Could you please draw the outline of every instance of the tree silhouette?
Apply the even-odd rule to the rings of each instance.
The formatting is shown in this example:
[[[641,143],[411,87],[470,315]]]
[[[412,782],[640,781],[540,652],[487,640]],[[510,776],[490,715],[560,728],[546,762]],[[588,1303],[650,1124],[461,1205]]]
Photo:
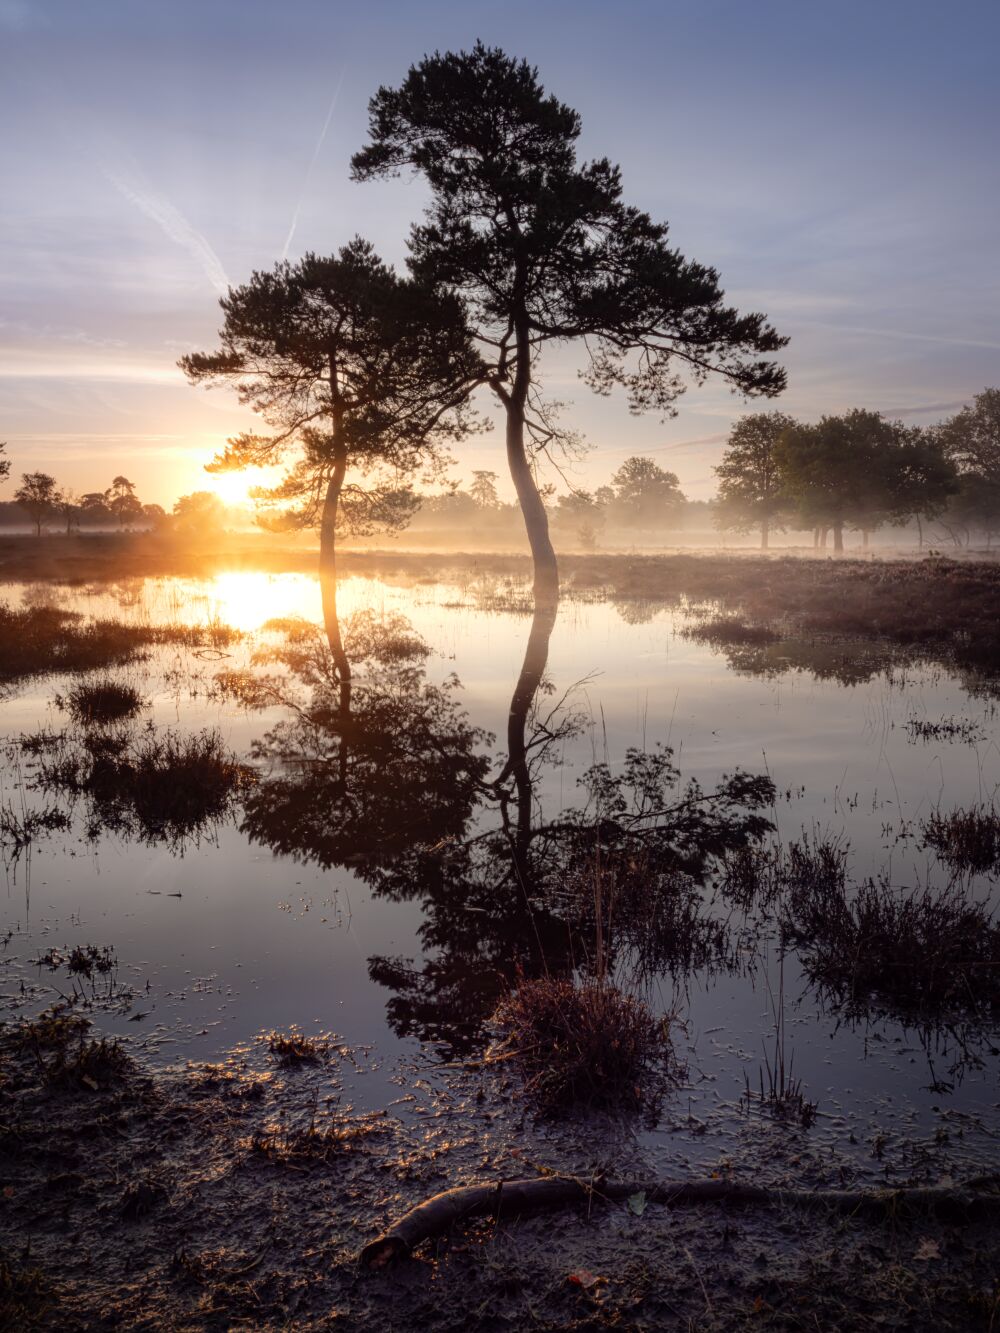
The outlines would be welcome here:
[[[743,416],[734,424],[721,462],[714,469],[719,479],[719,525],[742,533],[759,524],[761,535],[761,550],[768,549],[770,532],[783,525],[783,515],[789,506],[783,478],[778,462],[777,445],[783,432],[795,425],[794,419],[780,411]]]
[[[58,494],[55,478],[42,472],[22,473],[22,484],[14,494],[14,500],[27,512],[35,526],[36,536],[40,537],[43,523],[55,510]]]
[[[0,483],[9,476],[10,470],[10,461],[4,456],[6,452],[6,442],[0,440]]]
[[[814,425],[795,425],[783,431],[775,446],[778,464],[790,496],[806,526],[818,525],[833,528],[835,553],[843,553],[843,528],[851,522],[866,533],[886,519],[897,515],[900,501],[893,490],[898,478],[899,446],[905,435],[905,427],[885,420],[880,413],[862,409],[854,409],[841,416],[824,416]]]
[[[387,1012],[395,1030],[467,1049],[480,1038],[482,1026],[518,975],[567,975],[601,966],[611,975],[617,962],[626,962],[632,979],[670,972],[683,975],[696,966],[725,965],[729,950],[727,924],[707,911],[700,887],[725,855],[762,838],[773,826],[759,811],[774,799],[771,779],[736,772],[707,793],[692,781],[682,785],[670,749],[628,750],[623,765],[593,764],[577,781],[584,802],[546,818],[538,797],[539,779],[546,766],[556,763],[567,739],[580,731],[584,719],[573,712],[570,693],[559,696],[544,676],[555,615],[549,598],[537,597],[523,664],[514,688],[509,713],[506,759],[496,779],[479,787],[480,815],[471,833],[436,846],[417,845],[406,858],[389,857],[359,869],[376,892],[395,901],[420,899],[426,917],[419,930],[426,957],[419,967],[407,958],[378,956],[369,959],[370,976],[393,992]]]
[[[247,284],[233,289],[220,302],[225,315],[219,352],[184,356],[180,364],[192,382],[233,383],[241,398],[274,429],[271,435],[244,434],[232,440],[207,470],[217,472],[286,463],[288,471],[280,486],[256,493],[263,503],[291,505],[282,519],[287,526],[320,526],[320,560],[325,589],[335,595],[337,525],[360,530],[373,524],[394,526],[406,521],[417,503],[409,486],[400,482],[436,460],[443,445],[472,427],[463,405],[483,369],[467,330],[460,301],[419,280],[401,278],[378,258],[370,244],[357,238],[331,258],[307,254],[298,264],[280,263],[270,272],[255,272]],[[343,672],[349,673],[349,658],[335,645],[338,626],[335,606],[326,607],[328,633]],[[349,469],[368,482],[345,481]]]
[[[80,502],[73,489],[67,488],[58,492],[54,501],[54,509],[61,517],[65,524],[65,532],[67,536],[71,535],[74,527],[79,527],[80,515]]]
[[[254,744],[253,755],[266,768],[246,802],[244,827],[252,839],[288,855],[326,867],[350,865],[363,869],[387,859],[404,866],[414,845],[433,846],[463,834],[489,764],[480,748],[492,738],[469,724],[455,697],[458,683],[454,678],[439,686],[426,681],[424,662],[430,651],[401,615],[382,619],[367,610],[348,617],[335,639],[354,662],[350,681],[343,678],[338,659],[321,631],[304,621],[285,622],[285,642],[257,659],[281,666],[279,673],[232,678],[229,689],[243,702],[258,707],[283,705],[289,714]]]
[[[105,502],[108,510],[116,519],[120,528],[140,517],[142,512],[142,505],[137,496],[135,484],[122,475],[114,477],[111,485],[105,494]]]
[[[894,474],[891,481],[892,511],[897,522],[914,516],[918,524],[919,542],[923,546],[923,521],[940,516],[959,489],[960,481],[956,466],[946,451],[939,432],[910,428],[896,450]]]
[[[206,491],[198,491],[179,498],[173,506],[174,523],[178,531],[190,537],[201,538],[217,535],[223,528],[225,517],[225,506],[217,493]]]
[[[482,508],[494,509],[498,507],[500,502],[496,486],[498,474],[491,471],[477,470],[472,473],[473,480],[468,492],[476,504]]]
[[[769,357],[786,344],[759,313],[743,316],[724,304],[716,270],[686,260],[667,244],[668,228],[623,201],[619,169],[606,160],[578,164],[579,115],[545,92],[533,67],[477,42],[472,52],[433,54],[410,69],[400,88],[381,87],[370,103],[370,141],[351,161],[356,180],[388,176],[409,168],[424,175],[432,192],[424,222],[411,230],[412,272],[456,290],[467,300],[479,343],[490,363],[487,381],[506,412],[506,452],[535,563],[536,590],[553,596],[559,579],[545,509],[532,473],[533,453],[552,444],[559,434],[538,398],[537,357],[547,342],[581,342],[588,356],[585,380],[600,394],[624,386],[632,410],[671,413],[687,372],[697,383],[717,372],[745,395],[775,395],[785,384],[785,374]]]
[[[962,472],[977,473],[995,483],[1000,483],[1000,389],[988,388],[974,398],[972,405],[964,407],[953,417],[938,428],[937,435],[948,454],[959,466]]]
[[[611,479],[611,488],[614,495],[613,507],[622,521],[632,527],[642,528],[659,527],[677,514],[685,501],[676,475],[663,469],[650,457],[634,456],[625,460]]]

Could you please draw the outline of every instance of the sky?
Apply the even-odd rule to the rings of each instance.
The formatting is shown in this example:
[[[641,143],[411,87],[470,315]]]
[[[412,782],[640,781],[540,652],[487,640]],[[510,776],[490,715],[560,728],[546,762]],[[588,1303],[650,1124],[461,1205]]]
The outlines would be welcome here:
[[[888,0],[805,4],[798,0],[660,0],[656,3],[543,0],[342,3],[338,0],[0,0],[0,429],[15,473],[41,468],[80,492],[102,489],[121,471],[137,483],[143,499],[170,505],[178,495],[214,484],[201,469],[226,439],[252,423],[231,392],[190,387],[175,365],[180,354],[215,347],[220,293],[282,257],[331,252],[360,232],[397,266],[426,197],[419,180],[354,184],[348,158],[365,140],[368,98],[431,50],[468,48],[479,37],[537,65],[545,87],[582,113],[581,157],[608,156],[622,165],[625,199],[670,224],[672,241],[687,256],[718,267],[729,300],[743,309],[763,310],[787,336],[788,390],[777,403],[746,405],[720,384],[690,387],[672,420],[630,416],[623,398],[598,399],[579,381],[573,349],[548,350],[540,367],[542,384],[593,448],[572,472],[575,486],[601,485],[629,454],[645,453],[676,473],[691,498],[708,498],[730,424],[741,412],[776,406],[806,420],[859,405],[922,424],[944,417],[1000,378],[1000,79],[1000,4],[995,0]],[[455,477],[490,467],[506,479],[501,434],[495,431],[460,447]]]

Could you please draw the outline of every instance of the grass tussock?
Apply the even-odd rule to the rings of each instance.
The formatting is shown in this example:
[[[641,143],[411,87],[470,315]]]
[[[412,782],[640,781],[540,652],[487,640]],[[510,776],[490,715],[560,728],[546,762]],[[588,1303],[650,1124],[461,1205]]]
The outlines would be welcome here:
[[[775,845],[749,845],[729,851],[724,861],[720,887],[725,898],[746,913],[756,908],[767,912],[782,895],[790,895],[793,900],[803,902],[824,901],[843,895],[846,889],[849,848],[840,838],[816,835],[792,842],[786,847]]]
[[[273,1031],[263,1035],[260,1039],[280,1065],[287,1067],[304,1064],[316,1064],[321,1062],[329,1052],[329,1039],[324,1036],[309,1037],[297,1028],[293,1027],[286,1032]]]
[[[93,682],[76,684],[64,695],[55,695],[56,706],[68,713],[74,722],[84,726],[95,725],[106,725],[136,717],[147,705],[142,695],[133,685],[110,678],[105,678]]]
[[[133,1062],[118,1040],[90,1037],[91,1025],[87,1020],[66,1010],[65,1006],[55,1006],[36,1017],[4,1028],[0,1042],[16,1055],[32,1057],[44,1083],[51,1088],[77,1088],[81,1086],[95,1090],[111,1087],[133,1069]]]
[[[66,813],[54,807],[48,807],[39,810],[17,809],[9,802],[0,807],[0,850],[16,857],[42,838],[54,832],[65,831],[70,827],[71,819]]]
[[[493,1020],[524,1080],[526,1094],[544,1116],[575,1109],[637,1114],[649,1123],[655,1121],[665,1095],[679,1081],[680,1071],[671,1036],[669,1017],[657,1017],[640,997],[627,994],[605,981],[584,981],[544,977],[522,981],[497,1009]]]
[[[993,806],[979,805],[966,810],[955,810],[946,815],[936,812],[921,825],[925,845],[933,848],[940,858],[957,874],[993,873],[1000,869],[1000,814]]]

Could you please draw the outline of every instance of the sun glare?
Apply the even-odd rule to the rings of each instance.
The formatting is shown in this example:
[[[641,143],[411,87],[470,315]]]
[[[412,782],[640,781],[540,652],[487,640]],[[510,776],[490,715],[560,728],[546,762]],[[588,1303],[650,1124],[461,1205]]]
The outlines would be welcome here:
[[[263,484],[263,473],[258,468],[253,471],[260,475],[251,475],[250,471],[215,474],[209,474],[209,488],[214,491],[225,504],[230,505],[253,507],[253,502],[250,496],[251,488]]]

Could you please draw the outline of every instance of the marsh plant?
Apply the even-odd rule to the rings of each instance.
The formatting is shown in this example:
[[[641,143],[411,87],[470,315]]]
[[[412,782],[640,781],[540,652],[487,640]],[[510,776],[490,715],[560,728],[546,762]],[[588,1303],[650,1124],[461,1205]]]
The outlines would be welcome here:
[[[86,801],[88,834],[98,836],[104,829],[150,843],[164,842],[177,847],[233,815],[242,792],[253,783],[253,774],[226,746],[220,731],[208,729],[186,736],[173,729],[157,730],[151,723],[137,732],[125,727],[85,730],[81,735],[57,734],[45,745],[36,744],[37,737],[22,741],[38,755],[34,782],[45,791],[62,793]]]
[[[957,809],[947,814],[936,811],[922,826],[925,845],[932,847],[953,872],[960,875],[967,874],[994,873],[1000,868],[1000,814],[993,805],[982,804],[966,809]]]
[[[522,1077],[527,1097],[543,1115],[551,1116],[570,1110],[621,1112],[638,1115],[648,1123],[656,1123],[664,1097],[683,1077],[671,1034],[672,1017],[655,1014],[642,998],[619,989],[605,978],[578,979],[544,976],[532,979],[523,978],[497,1009],[493,1021]]]
[[[80,682],[72,686],[65,695],[56,695],[54,699],[56,706],[68,713],[73,721],[81,726],[110,724],[133,718],[147,705],[139,690],[131,683],[106,677],[90,682]]]
[[[983,904],[969,900],[956,884],[943,889],[894,889],[887,879],[869,880],[852,891],[827,885],[790,894],[784,909],[784,933],[797,947],[808,975],[848,1012],[863,1012],[875,1005],[906,1017],[986,1014],[1000,1010],[1000,930]]]
[[[94,1090],[111,1086],[133,1068],[133,1061],[118,1041],[102,1037],[92,1038],[89,1020],[72,1012],[72,1006],[62,1002],[32,1019],[0,1026],[0,1049],[6,1048],[14,1054],[30,1057],[45,1085],[56,1088],[83,1085]]]

